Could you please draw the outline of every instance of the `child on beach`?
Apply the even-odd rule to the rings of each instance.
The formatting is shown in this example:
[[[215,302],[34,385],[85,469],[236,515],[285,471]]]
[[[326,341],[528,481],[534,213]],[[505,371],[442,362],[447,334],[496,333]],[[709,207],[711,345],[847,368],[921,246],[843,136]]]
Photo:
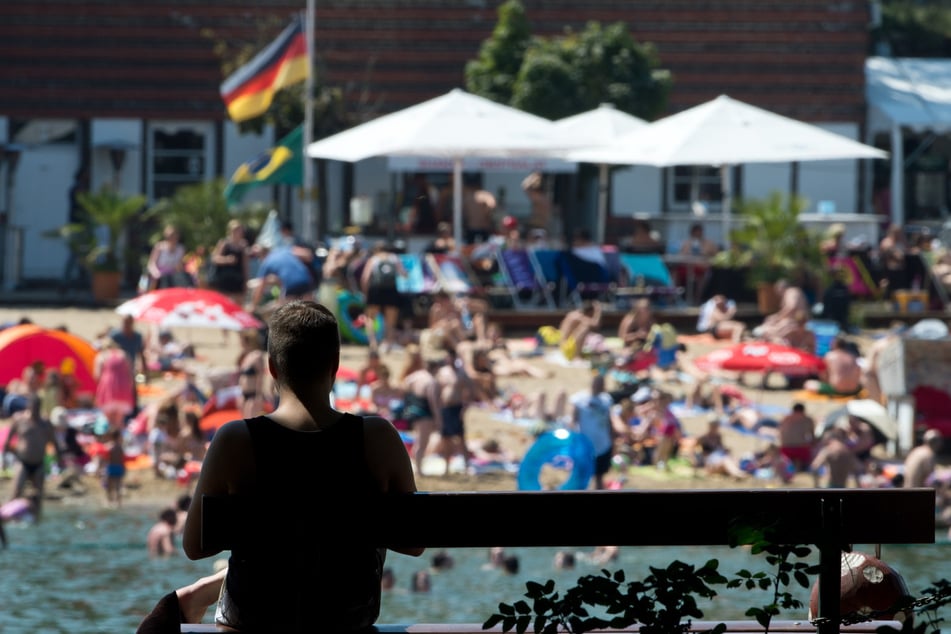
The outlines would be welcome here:
[[[125,454],[122,439],[122,434],[120,430],[114,429],[109,432],[109,442],[106,448],[106,462],[103,469],[104,483],[107,495],[107,501],[110,505],[121,506],[122,485],[126,471],[125,462]]]

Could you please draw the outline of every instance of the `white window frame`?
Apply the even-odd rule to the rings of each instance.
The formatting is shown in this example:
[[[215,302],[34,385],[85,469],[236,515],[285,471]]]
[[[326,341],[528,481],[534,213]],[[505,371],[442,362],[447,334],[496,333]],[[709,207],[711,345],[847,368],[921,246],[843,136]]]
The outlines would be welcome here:
[[[215,164],[215,128],[213,123],[204,121],[156,121],[148,123],[146,131],[146,190],[149,200],[156,200],[156,182],[169,183],[178,182],[182,185],[207,181],[216,173]],[[193,174],[179,176],[173,174],[157,175],[154,170],[154,160],[161,152],[173,156],[192,156],[200,161],[201,167]],[[204,141],[202,149],[172,150],[157,150],[154,142],[156,133],[176,134],[183,131],[189,131],[202,136]]]

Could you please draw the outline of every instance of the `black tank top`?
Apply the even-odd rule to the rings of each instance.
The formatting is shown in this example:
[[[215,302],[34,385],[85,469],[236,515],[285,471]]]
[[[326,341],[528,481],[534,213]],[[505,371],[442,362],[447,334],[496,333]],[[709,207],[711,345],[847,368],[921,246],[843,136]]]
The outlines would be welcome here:
[[[346,517],[350,508],[372,504],[379,492],[365,461],[363,419],[346,413],[334,425],[321,431],[303,432],[287,428],[264,416],[246,420],[254,452],[259,520],[254,522],[255,533],[249,544],[232,550],[226,585],[227,595],[221,607],[227,624],[249,631],[345,631],[371,626],[380,613],[380,582],[386,549],[342,546],[334,534],[335,520]]]

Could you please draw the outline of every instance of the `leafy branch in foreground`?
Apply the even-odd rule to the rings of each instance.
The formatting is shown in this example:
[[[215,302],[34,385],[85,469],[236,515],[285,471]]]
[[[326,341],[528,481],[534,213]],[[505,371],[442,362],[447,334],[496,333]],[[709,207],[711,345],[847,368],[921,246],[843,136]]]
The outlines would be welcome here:
[[[699,568],[676,560],[666,568],[650,568],[651,574],[640,581],[625,582],[624,572],[603,570],[600,575],[590,575],[579,578],[577,586],[567,589],[563,599],[554,589],[554,581],[548,580],[544,585],[528,581],[525,596],[533,602],[519,601],[512,605],[501,603],[497,614],[492,614],[483,626],[485,630],[501,623],[504,632],[513,630],[522,634],[533,624],[533,631],[540,634],[553,634],[560,631],[579,633],[602,628],[624,629],[638,623],[641,634],[668,634],[689,631],[693,619],[704,617],[696,602],[697,597],[711,599],[718,593],[710,586],[727,584],[727,579],[718,572],[719,561],[712,559]],[[727,628],[719,623],[710,633],[719,634]],[[588,607],[597,608],[600,616],[590,614]]]
[[[809,556],[812,551],[810,547],[802,545],[789,545],[773,543],[769,538],[767,529],[741,527],[734,529],[733,538],[737,542],[733,545],[744,544],[749,545],[753,555],[765,554],[765,558],[773,572],[754,572],[744,569],[737,572],[737,577],[727,583],[727,588],[738,588],[767,590],[772,589],[772,601],[766,606],[749,608],[744,615],[753,618],[768,631],[772,618],[779,615],[782,611],[802,608],[803,604],[786,589],[793,580],[802,588],[810,588],[810,575],[818,574],[819,567],[800,561],[792,561],[793,557],[801,559]]]
[[[745,615],[755,618],[768,634],[771,620],[783,610],[802,608],[802,603],[786,589],[793,581],[805,588],[809,587],[809,575],[817,572],[819,568],[797,560],[811,555],[809,546],[776,544],[772,538],[772,523],[761,518],[743,518],[730,527],[730,546],[748,545],[754,555],[764,554],[773,572],[740,571],[730,580],[719,573],[719,561],[712,559],[699,568],[676,560],[666,568],[651,567],[649,575],[640,581],[625,582],[625,572],[602,570],[600,575],[591,575],[579,578],[577,585],[567,590],[562,598],[555,590],[554,581],[548,580],[544,585],[528,581],[526,596],[532,603],[522,600],[512,604],[500,603],[498,613],[491,615],[483,625],[484,630],[500,624],[504,631],[526,632],[531,624],[536,634],[551,634],[562,631],[578,634],[600,628],[624,629],[637,625],[640,634],[668,634],[689,631],[693,620],[704,617],[696,599],[712,599],[718,595],[712,586],[721,585],[730,588],[773,590],[768,605],[748,609]],[[724,632],[727,627],[721,622],[708,632],[716,634]],[[594,615],[589,609],[597,609]]]

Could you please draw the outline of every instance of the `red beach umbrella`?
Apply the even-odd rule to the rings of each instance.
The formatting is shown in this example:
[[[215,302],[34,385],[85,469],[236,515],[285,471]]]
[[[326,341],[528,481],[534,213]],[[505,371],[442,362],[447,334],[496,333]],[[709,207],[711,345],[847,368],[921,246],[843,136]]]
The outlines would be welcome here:
[[[231,330],[241,330],[247,328],[260,328],[263,323],[226,296],[213,290],[193,288],[167,288],[148,292],[125,302],[116,308],[116,312],[121,315],[130,315],[138,321],[156,324],[163,328],[179,327],[217,328]]]
[[[707,371],[720,370],[738,372],[778,372],[788,376],[806,376],[816,374],[825,369],[825,362],[821,357],[795,348],[766,342],[744,342],[713,351],[694,360],[697,367]]]

